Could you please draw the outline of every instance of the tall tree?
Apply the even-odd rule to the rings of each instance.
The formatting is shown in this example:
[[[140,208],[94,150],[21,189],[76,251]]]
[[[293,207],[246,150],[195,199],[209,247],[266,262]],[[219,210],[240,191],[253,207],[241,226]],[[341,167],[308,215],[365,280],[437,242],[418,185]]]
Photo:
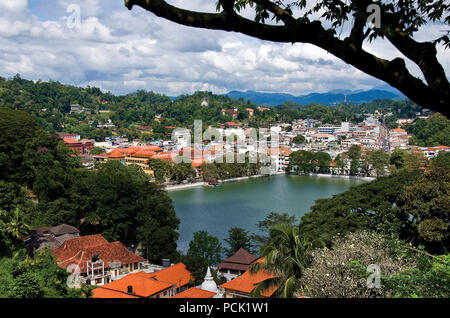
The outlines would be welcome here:
[[[206,231],[198,231],[195,232],[192,240],[190,241],[188,250],[187,255],[194,257],[198,257],[206,261],[207,265],[210,266],[214,265],[220,262],[221,260],[222,247],[217,237],[211,235]]]
[[[287,213],[279,214],[281,213],[270,212],[264,219],[260,221],[256,224],[261,234],[252,234],[251,239],[256,243],[254,244],[260,247],[268,243],[270,236],[269,232],[272,227],[277,224],[285,224],[293,227],[297,223],[297,219],[294,215],[290,215]]]
[[[242,228],[236,227],[231,227],[228,232],[228,238],[225,239],[225,242],[228,244],[229,248],[225,248],[224,250],[227,256],[230,256],[237,252],[241,248],[246,250],[250,253],[254,253],[252,244],[248,232]]]
[[[285,298],[292,298],[299,294],[302,287],[300,280],[305,270],[310,265],[311,249],[311,244],[300,237],[297,227],[292,227],[285,224],[280,224],[273,226],[270,230],[270,234],[271,238],[268,244],[261,249],[261,257],[265,260],[261,263],[257,262],[250,267],[251,272],[255,273],[262,269],[275,276],[259,283],[256,288],[252,291],[252,295],[259,297],[263,291],[272,288],[277,288],[273,296]]]
[[[414,34],[427,25],[435,22],[450,24],[450,8],[445,0],[417,0],[411,1],[397,0],[390,2],[375,0],[330,1],[326,0],[317,1],[225,0],[218,0],[217,7],[218,13],[207,13],[184,10],[169,4],[162,0],[125,0],[125,6],[131,10],[133,6],[137,5],[159,16],[177,23],[192,27],[239,32],[263,40],[285,43],[309,43],[321,48],[347,63],[370,75],[383,81],[398,89],[415,102],[425,107],[447,114],[448,110],[446,106],[450,104],[450,85],[444,70],[437,57],[437,45],[442,42],[446,48],[450,45],[448,32],[422,42],[416,41]],[[391,60],[381,58],[368,51],[364,46],[377,38],[384,39],[394,46],[402,55]],[[425,81],[413,76],[406,66],[405,57],[418,66]],[[239,14],[242,9],[254,9],[254,20],[248,19]],[[339,30],[349,24],[351,28],[344,39]],[[324,28],[322,22],[332,25]],[[279,23],[271,24],[272,19]]]

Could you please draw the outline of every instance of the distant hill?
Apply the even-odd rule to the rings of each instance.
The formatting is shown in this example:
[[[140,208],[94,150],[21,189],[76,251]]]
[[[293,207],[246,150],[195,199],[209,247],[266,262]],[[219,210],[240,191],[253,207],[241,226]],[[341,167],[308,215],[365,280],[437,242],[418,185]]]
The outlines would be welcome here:
[[[272,106],[280,105],[288,101],[303,105],[306,105],[310,103],[318,103],[324,105],[334,106],[346,101],[350,103],[359,104],[372,101],[378,99],[385,99],[402,100],[406,98],[399,92],[392,89],[371,89],[373,90],[362,91],[336,90],[325,93],[313,93],[306,95],[297,96],[281,93],[264,93],[252,91],[240,92],[242,91],[232,91],[225,95],[235,99],[241,98],[245,100],[249,100],[254,103],[259,105]]]

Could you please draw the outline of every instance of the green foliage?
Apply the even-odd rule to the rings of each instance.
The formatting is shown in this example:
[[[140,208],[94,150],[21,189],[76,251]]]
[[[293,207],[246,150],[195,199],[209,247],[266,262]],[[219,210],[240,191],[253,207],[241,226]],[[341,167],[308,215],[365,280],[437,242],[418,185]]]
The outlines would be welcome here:
[[[441,114],[437,113],[432,115],[427,119],[418,119],[411,124],[406,124],[405,129],[413,136],[410,143],[420,146],[427,147],[437,146],[439,145],[450,146],[450,120]]]
[[[225,163],[227,162],[219,163],[215,162],[209,163],[202,163],[201,167],[203,174],[203,178],[206,182],[211,179],[218,179],[222,180],[246,176],[250,176],[259,174],[261,166],[261,163],[249,163],[249,159],[245,157],[245,162],[241,163],[237,162],[236,157],[233,163]],[[225,157],[223,161],[226,161]]]
[[[390,277],[383,277],[382,282],[383,284],[394,291],[393,297],[408,298],[448,298],[450,295],[450,255],[440,255],[435,257],[430,261],[431,265],[424,268],[416,268],[408,269]]]
[[[251,234],[251,238],[255,243],[255,245],[260,246],[267,244],[270,238],[269,233],[270,228],[277,224],[285,224],[290,226],[294,226],[297,222],[296,217],[287,213],[279,214],[280,213],[271,212],[261,221],[256,224],[261,234]]]
[[[295,144],[302,144],[306,142],[306,138],[302,135],[298,135],[294,137],[292,141]]]
[[[376,171],[377,176],[381,176],[386,174],[385,168],[389,165],[390,160],[390,156],[385,151],[381,150],[374,150],[369,153],[368,160],[369,164],[371,164],[373,169]]]
[[[291,298],[296,296],[302,286],[300,280],[305,270],[310,265],[311,249],[311,244],[304,239],[300,237],[297,227],[292,227],[286,224],[276,224],[270,230],[270,239],[269,243],[261,248],[261,257],[265,261],[253,263],[250,268],[250,272],[255,273],[262,269],[275,276],[259,283],[252,292],[252,296],[256,297],[260,297],[262,292],[275,288],[274,297]]]
[[[225,248],[224,250],[227,256],[230,256],[237,252],[241,248],[246,250],[250,253],[254,253],[253,248],[250,237],[247,231],[241,228],[237,227],[233,227],[228,230],[228,238],[225,239],[225,242],[228,244],[229,248]]]
[[[371,219],[384,219],[389,220],[390,216],[377,214],[377,213],[390,211],[397,205],[403,204],[404,198],[405,187],[415,182],[420,174],[420,171],[409,171],[403,170],[388,177],[380,177],[371,182],[356,186],[341,194],[335,195],[331,198],[317,200],[311,208],[311,212],[307,213],[301,218],[300,229],[302,236],[315,243],[316,246],[320,246],[323,242],[329,244],[332,238],[339,233],[344,234],[358,230],[371,228]],[[402,224],[402,235],[410,237],[409,229],[404,227],[409,226],[408,215],[404,214],[395,214],[395,218]],[[392,213],[387,214],[392,216]]]
[[[69,289],[66,282],[69,274],[66,270],[59,267],[56,263],[49,250],[45,249],[38,253],[32,258],[28,257],[25,250],[20,250],[14,253],[13,257],[10,258],[6,257],[0,258],[0,297],[29,298],[38,298],[42,297],[49,298],[67,298],[88,296],[89,290],[84,287],[80,289]]]
[[[290,162],[287,170],[290,174],[293,170],[299,173],[322,172],[328,172],[331,162],[331,158],[329,154],[325,152],[312,152],[303,150],[299,150],[290,154]]]
[[[390,159],[390,164],[394,165],[397,169],[403,168],[405,166],[405,162],[406,150],[405,150],[397,148],[393,150]]]
[[[202,259],[206,262],[207,266],[211,266],[216,264],[220,262],[222,257],[221,254],[223,250],[218,238],[211,235],[205,231],[199,231],[195,232],[192,240],[190,241],[188,250],[187,255],[193,257]]]
[[[43,293],[40,287],[39,282],[34,273],[30,272],[25,272],[14,279],[13,283],[12,283],[10,295],[14,298],[40,298]]]
[[[400,281],[396,278],[410,271],[423,271],[429,263],[428,257],[410,250],[405,243],[397,239],[373,232],[367,231],[360,231],[334,238],[329,248],[316,249],[313,253],[311,266],[305,270],[302,282],[306,287],[303,291],[309,297],[355,298],[392,297],[401,297],[398,291],[403,287],[393,284],[393,280]],[[374,264],[379,271],[379,279],[377,287],[376,271],[371,269]],[[428,292],[435,293],[432,287]],[[371,287],[368,282],[373,284]]]
[[[94,147],[90,150],[90,154],[93,155],[99,155],[105,152],[104,151],[101,147],[100,147]]]

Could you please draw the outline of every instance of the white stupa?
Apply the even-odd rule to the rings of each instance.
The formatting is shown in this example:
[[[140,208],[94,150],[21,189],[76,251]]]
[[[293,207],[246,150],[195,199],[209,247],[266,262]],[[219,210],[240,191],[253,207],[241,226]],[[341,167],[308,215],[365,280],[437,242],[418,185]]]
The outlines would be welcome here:
[[[210,268],[208,267],[206,275],[204,280],[200,287],[201,289],[212,292],[217,293],[218,293],[218,290],[217,285],[214,280],[211,274]]]

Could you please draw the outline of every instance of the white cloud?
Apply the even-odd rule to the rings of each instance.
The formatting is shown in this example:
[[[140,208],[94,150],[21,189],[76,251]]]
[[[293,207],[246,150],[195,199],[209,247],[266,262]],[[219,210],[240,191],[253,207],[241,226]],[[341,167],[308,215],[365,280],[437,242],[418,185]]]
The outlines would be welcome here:
[[[145,89],[168,94],[172,96],[197,90],[210,90],[216,93],[224,93],[230,90],[252,90],[286,92],[298,95],[313,92],[323,92],[338,88],[351,89],[367,89],[381,83],[377,80],[348,65],[320,48],[306,44],[281,44],[267,42],[231,32],[196,29],[179,25],[158,17],[138,7],[129,12],[121,1],[77,0],[67,0],[39,1],[41,11],[32,11],[27,1],[2,0],[0,6],[0,76],[11,76],[19,72],[24,78],[47,80],[51,79],[70,84],[95,86],[118,93],[125,93],[140,89]],[[191,10],[215,12],[215,0],[194,0],[190,1],[172,0],[172,4]],[[366,47],[372,52],[386,58],[395,58],[399,54],[390,44],[378,40]],[[81,25],[80,29],[68,27],[66,9],[72,3],[79,4],[81,11]],[[439,55],[446,70],[450,65],[450,56],[441,49]],[[428,31],[438,34],[439,26],[433,26]],[[408,62],[410,69],[417,73],[417,67]],[[241,15],[251,17],[251,12],[245,11]],[[48,14],[43,17],[42,13],[46,7]]]

